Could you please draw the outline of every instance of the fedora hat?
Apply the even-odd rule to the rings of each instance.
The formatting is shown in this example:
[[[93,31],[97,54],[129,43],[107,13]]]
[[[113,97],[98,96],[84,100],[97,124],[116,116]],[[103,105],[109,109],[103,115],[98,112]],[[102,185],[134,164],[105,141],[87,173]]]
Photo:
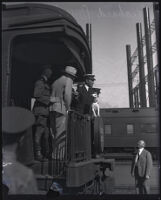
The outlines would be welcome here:
[[[13,107],[6,107],[2,108],[2,130],[4,133],[13,134],[17,134],[22,132],[26,130],[31,127],[34,123],[35,122],[35,118],[31,111],[28,110],[24,108],[12,106]]]
[[[76,77],[77,69],[74,67],[70,66],[66,66],[65,69],[64,73],[65,71],[65,73],[70,75],[74,77]]]

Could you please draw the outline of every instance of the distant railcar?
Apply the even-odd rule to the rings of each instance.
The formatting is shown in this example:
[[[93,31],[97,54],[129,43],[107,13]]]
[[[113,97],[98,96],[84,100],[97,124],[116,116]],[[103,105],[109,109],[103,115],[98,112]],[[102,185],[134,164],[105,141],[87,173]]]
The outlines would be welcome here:
[[[104,144],[104,152],[108,154],[109,153],[120,153],[124,153],[133,152],[133,151],[137,144],[137,141],[141,139],[145,140],[146,144],[146,148],[148,148],[153,154],[154,158],[158,157],[159,155],[160,137],[159,130],[159,113],[158,109],[154,108],[140,108],[136,109],[126,108],[113,108],[109,109],[102,109],[101,111],[101,115],[103,119],[104,126],[105,132],[104,139],[105,137]]]

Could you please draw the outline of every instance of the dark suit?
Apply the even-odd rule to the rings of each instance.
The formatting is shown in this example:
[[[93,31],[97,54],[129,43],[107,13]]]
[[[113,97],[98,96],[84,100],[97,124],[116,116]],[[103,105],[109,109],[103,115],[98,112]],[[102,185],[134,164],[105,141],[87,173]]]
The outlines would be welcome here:
[[[94,119],[92,117],[92,109],[93,97],[92,95],[94,91],[93,92],[93,88],[88,88],[88,92],[85,86],[85,84],[83,84],[79,86],[77,90],[79,94],[79,98],[78,100],[79,104],[77,105],[79,105],[79,109],[78,109],[80,113],[90,115],[91,119],[91,147],[92,157],[95,157],[95,152],[96,154],[94,147]]]
[[[146,176],[148,176],[150,177],[152,166],[153,166],[152,162],[152,158],[150,152],[144,149],[143,149],[136,162],[136,155],[133,160],[131,170],[131,174],[135,176],[136,184],[136,189],[139,189],[139,191],[137,191],[137,193],[142,194],[149,194],[150,192],[150,179],[147,179]]]
[[[79,111],[83,114],[90,114],[90,115],[92,114],[91,110],[91,106],[93,102],[93,96],[92,98],[93,90],[94,89],[90,88],[89,87],[88,92],[84,84],[83,84],[79,86],[77,90],[79,94]]]
[[[43,134],[44,134],[45,140],[44,139],[45,143],[46,153],[47,155],[49,153],[48,138],[49,134],[48,125],[49,111],[50,93],[50,87],[49,85],[46,77],[42,76],[37,82],[36,80],[34,91],[34,97],[36,100],[34,104],[33,111],[34,114],[36,118],[36,123],[35,142],[35,147],[36,151],[40,151],[41,149],[41,139]]]

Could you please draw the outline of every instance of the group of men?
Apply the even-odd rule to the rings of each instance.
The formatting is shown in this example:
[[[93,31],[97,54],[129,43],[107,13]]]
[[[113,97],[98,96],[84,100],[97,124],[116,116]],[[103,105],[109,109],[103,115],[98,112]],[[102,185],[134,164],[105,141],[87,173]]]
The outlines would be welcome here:
[[[57,159],[58,155],[65,145],[66,135],[66,126],[67,112],[70,110],[72,101],[73,82],[76,77],[77,69],[72,66],[66,66],[60,77],[58,78],[50,85],[49,81],[52,75],[52,69],[50,65],[45,66],[40,79],[36,81],[34,91],[34,97],[36,100],[33,108],[33,112],[36,118],[35,129],[34,144],[35,148],[35,159],[39,161],[45,160],[47,158],[51,158]],[[93,100],[93,90],[92,90],[95,79],[94,75],[90,74],[86,74],[84,77],[84,83],[78,86],[77,91],[75,91],[75,104],[74,106],[80,113],[89,115],[90,116],[92,115],[92,111],[91,107]],[[61,154],[61,160],[65,155],[65,150]],[[45,144],[42,149],[42,137],[44,137],[43,141]],[[48,139],[51,135],[51,140]]]
[[[19,144],[23,139],[26,133],[27,135],[27,131],[35,122],[34,115],[29,111],[23,108],[17,107],[4,107],[2,111],[2,120],[3,142],[3,168],[2,172],[3,180],[2,178],[3,188],[4,191],[9,190],[9,194],[38,194],[37,184],[33,173],[31,169],[25,166],[17,161],[17,155],[16,151]],[[140,140],[137,145],[138,150],[137,151],[132,162],[131,173],[132,176],[135,177],[136,185],[135,183],[136,189],[136,194],[150,194],[150,180],[153,163],[152,162],[152,157],[149,151],[145,150],[145,142],[142,140]]]
[[[34,106],[33,111],[35,118],[31,112],[23,108],[15,107],[7,107],[3,108],[2,113],[3,148],[3,185],[8,187],[11,194],[36,194],[38,191],[36,182],[32,170],[19,163],[16,158],[16,152],[18,145],[22,140],[27,129],[31,127],[35,124],[36,127],[34,140],[35,144],[35,157],[39,162],[50,154],[48,147],[42,156],[42,150],[41,141],[43,134],[48,140],[49,132],[49,122],[50,120],[51,133],[54,144],[52,144],[52,150],[53,156],[57,156],[56,152],[61,148],[65,140],[66,121],[67,113],[70,109],[72,98],[72,87],[75,76],[76,78],[77,68],[67,65],[59,78],[57,78],[50,86],[49,81],[52,75],[52,70],[50,66],[46,66],[42,73],[41,78],[35,83],[34,96],[36,100]],[[150,152],[144,149],[145,145],[145,141],[141,140],[138,143],[138,150],[132,162],[131,174],[135,177],[136,183],[137,194],[149,194],[150,190],[150,178],[152,166],[152,158]],[[95,79],[94,75],[90,74],[84,75],[85,83],[80,85],[77,89],[79,99],[76,106],[80,113],[91,116],[91,107],[93,100],[93,91],[92,89]]]
[[[50,87],[47,83],[47,81],[50,77],[52,75],[52,71],[50,71],[50,68],[46,68],[43,73],[41,79],[36,82],[35,87],[34,96],[36,99],[34,110],[37,120],[36,122],[37,126],[35,135],[36,153],[36,159],[41,160],[42,158],[40,145],[40,141],[41,135],[48,126],[47,122],[48,116],[50,119],[50,124],[52,135],[53,141],[55,141],[53,145],[52,152],[57,156],[56,152],[59,152],[62,146],[65,142],[66,121],[67,113],[70,109],[71,104],[72,100],[72,89],[73,81],[76,76],[77,70],[71,66],[67,66],[64,72],[61,77],[55,80],[51,85],[51,92]],[[136,183],[136,192],[139,194],[149,194],[150,186],[149,179],[150,181],[150,174],[152,167],[152,158],[150,152],[144,149],[145,143],[142,139],[138,143],[138,152],[135,157],[132,163],[131,174],[135,177]],[[95,79],[95,76],[91,74],[86,74],[84,77],[84,83],[79,85],[78,84],[75,104],[76,110],[85,115],[90,115],[88,116],[96,115],[95,111],[92,108],[95,98],[96,98],[94,92],[93,87]],[[37,108],[40,110],[40,103],[44,103],[43,111],[44,108],[47,111],[42,113],[36,112]],[[91,130],[93,126],[94,127],[91,119]],[[99,117],[99,109],[97,109],[97,113]],[[93,140],[92,133],[91,135],[91,140]],[[42,90],[42,92],[39,91]],[[42,114],[45,113],[45,115]]]

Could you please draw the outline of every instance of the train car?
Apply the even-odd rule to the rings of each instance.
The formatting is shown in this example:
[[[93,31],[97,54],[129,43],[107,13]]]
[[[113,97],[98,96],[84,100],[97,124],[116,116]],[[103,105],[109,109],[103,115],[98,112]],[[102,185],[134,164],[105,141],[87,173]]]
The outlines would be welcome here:
[[[82,82],[84,73],[91,73],[92,69],[91,60],[91,53],[87,39],[83,30],[73,17],[65,11],[59,8],[42,4],[27,3],[23,3],[19,4],[4,4],[2,7],[2,88],[2,106],[19,106],[31,109],[32,99],[34,84],[40,74],[42,69],[42,65],[47,64],[51,64],[55,75],[59,74],[63,69],[67,63],[78,67],[77,77],[76,82]],[[25,164],[32,167],[37,177],[39,189],[43,191],[48,191],[51,184],[55,181],[61,183],[61,185],[69,191],[73,192],[75,191],[80,192],[84,191],[88,184],[91,185],[95,179],[95,173],[103,164],[104,168],[108,167],[113,170],[113,166],[114,160],[101,158],[97,159],[93,159],[91,156],[91,139],[90,130],[91,124],[89,120],[86,116],[80,114],[75,111],[70,111],[68,117],[67,134],[67,138],[65,146],[66,156],[65,160],[50,160],[46,162],[41,162],[33,165],[31,160],[33,160],[32,137],[32,129],[29,134],[24,139],[19,152],[19,160]]]
[[[104,151],[107,155],[112,156],[123,158],[123,155],[129,155],[126,153],[132,153],[137,144],[137,141],[141,139],[145,140],[146,144],[146,148],[150,150],[152,153],[154,159],[158,159],[159,157],[160,137],[159,130],[159,112],[157,108],[151,108],[153,107],[149,108],[140,108],[136,109],[126,108],[120,108],[102,109],[101,112],[101,117],[102,115],[105,130],[104,141]]]

